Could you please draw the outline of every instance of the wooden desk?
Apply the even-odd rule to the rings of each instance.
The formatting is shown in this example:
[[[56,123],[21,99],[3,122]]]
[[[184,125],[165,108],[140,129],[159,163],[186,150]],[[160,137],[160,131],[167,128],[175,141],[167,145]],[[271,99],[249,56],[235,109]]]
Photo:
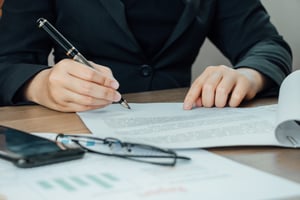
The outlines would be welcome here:
[[[49,132],[80,133],[87,133],[89,132],[78,116],[74,113],[63,113],[54,111],[38,106],[21,106],[17,107],[0,107],[0,124],[9,126],[31,132]],[[207,149],[210,151],[255,168],[283,177],[300,183],[300,150],[283,148],[267,147],[232,147],[228,148],[217,148]],[[160,91],[129,94],[123,96],[130,102],[181,102],[183,101],[187,89],[183,88],[184,89],[179,89]],[[273,98],[270,99],[260,99],[244,104],[244,106],[253,106],[270,104],[278,101]]]

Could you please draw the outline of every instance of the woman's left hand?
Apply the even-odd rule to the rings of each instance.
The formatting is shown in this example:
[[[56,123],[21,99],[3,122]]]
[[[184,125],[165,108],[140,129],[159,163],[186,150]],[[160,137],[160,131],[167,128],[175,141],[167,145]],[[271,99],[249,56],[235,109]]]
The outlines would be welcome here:
[[[219,66],[213,66],[207,67],[203,73],[194,81],[185,98],[183,106],[185,110],[189,110],[193,108],[193,106],[202,107],[200,106],[209,107],[225,107],[227,104],[231,107],[236,107],[240,105],[243,100],[249,100],[255,97],[257,93],[263,90],[266,86],[267,82],[267,78],[263,75],[254,69],[246,68],[233,69],[226,66],[223,65]]]

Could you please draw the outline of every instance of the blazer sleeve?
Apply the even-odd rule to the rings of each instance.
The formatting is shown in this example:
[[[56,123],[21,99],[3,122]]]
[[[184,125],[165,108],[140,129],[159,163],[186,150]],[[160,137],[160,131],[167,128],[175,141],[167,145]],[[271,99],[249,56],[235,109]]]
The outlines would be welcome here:
[[[39,17],[44,17],[51,21],[54,20],[52,12],[53,6],[51,0],[28,0],[24,1],[14,0],[8,0],[4,2],[3,10],[3,14],[0,20],[0,105],[12,105],[28,103],[24,101],[20,95],[25,84],[36,74],[42,70],[48,68],[48,56],[52,46],[52,42],[46,34],[37,28],[36,22]]]
[[[270,18],[265,9],[259,0],[225,0],[217,0],[214,22],[212,28],[209,34],[210,39],[232,63],[234,68],[248,67],[257,70],[275,82],[277,92],[284,78],[292,71],[292,54],[289,45],[284,41],[270,21]]]

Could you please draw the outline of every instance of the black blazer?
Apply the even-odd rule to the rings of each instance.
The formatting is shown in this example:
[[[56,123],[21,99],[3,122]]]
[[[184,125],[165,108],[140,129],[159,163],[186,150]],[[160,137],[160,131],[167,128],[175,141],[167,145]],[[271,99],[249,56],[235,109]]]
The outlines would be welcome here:
[[[3,9],[3,15],[0,21],[0,105],[10,105],[20,103],[20,96],[23,86],[38,72],[48,67],[47,58],[50,51],[54,47],[55,62],[66,57],[64,51],[53,42],[46,33],[36,27],[36,20],[41,17],[46,18],[56,26],[88,59],[111,68],[115,77],[120,83],[120,92],[124,93],[180,87],[186,87],[190,85],[191,77],[191,67],[205,38],[208,37],[232,63],[234,68],[246,66],[257,70],[269,77],[279,86],[283,79],[291,70],[291,50],[270,22],[269,17],[259,0],[184,0],[185,8],[173,32],[160,51],[152,59],[147,59],[127,25],[124,7],[120,0],[28,0],[24,1],[16,0],[6,0]]]

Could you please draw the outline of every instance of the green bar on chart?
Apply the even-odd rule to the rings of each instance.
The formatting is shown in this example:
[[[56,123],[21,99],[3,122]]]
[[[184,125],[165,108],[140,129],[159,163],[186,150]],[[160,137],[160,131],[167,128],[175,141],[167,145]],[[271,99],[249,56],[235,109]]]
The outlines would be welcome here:
[[[38,183],[37,181],[38,185],[44,189],[49,190],[49,189],[53,189],[54,188],[53,185],[52,186],[49,182],[45,181],[38,181]]]
[[[84,181],[82,178],[76,177],[71,177],[71,180],[75,183],[80,186],[88,186],[89,185],[88,182]]]
[[[103,176],[112,181],[119,181],[119,179],[113,175],[109,173],[102,173]]]
[[[58,178],[53,180],[55,181],[55,182],[64,189],[68,191],[76,191],[76,188],[74,187],[66,181],[63,179]]]
[[[97,184],[101,186],[102,186],[102,187],[107,189],[112,188],[112,185],[111,185],[99,178],[93,175],[86,175],[87,178]]]

